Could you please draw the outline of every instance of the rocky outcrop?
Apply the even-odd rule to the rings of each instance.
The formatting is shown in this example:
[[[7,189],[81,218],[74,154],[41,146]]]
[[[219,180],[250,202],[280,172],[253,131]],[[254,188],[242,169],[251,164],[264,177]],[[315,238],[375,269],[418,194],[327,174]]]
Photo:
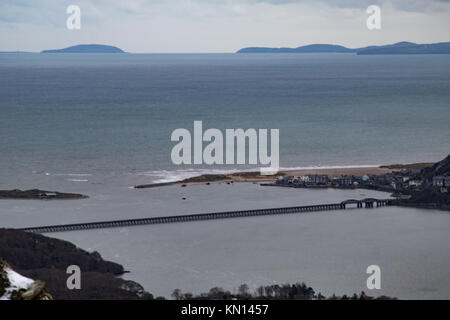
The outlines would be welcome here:
[[[125,273],[123,266],[113,262],[103,260],[98,252],[90,253],[77,247],[69,242],[44,236],[39,234],[29,233],[14,229],[0,229],[0,258],[8,262],[12,269],[30,279],[38,279],[45,281],[46,287],[55,300],[116,299],[153,299],[152,295],[144,290],[142,286],[135,282],[122,279],[119,276]],[[78,265],[81,270],[81,290],[72,290],[67,287],[67,267],[71,265]],[[34,292],[39,292],[41,285],[39,282],[33,285]],[[27,298],[35,294],[26,294],[23,298]]]
[[[25,190],[24,191],[17,189],[12,190],[0,190],[0,199],[39,199],[43,200],[60,199],[81,199],[88,198],[87,196],[80,194],[65,193],[49,191],[41,190],[37,189]]]

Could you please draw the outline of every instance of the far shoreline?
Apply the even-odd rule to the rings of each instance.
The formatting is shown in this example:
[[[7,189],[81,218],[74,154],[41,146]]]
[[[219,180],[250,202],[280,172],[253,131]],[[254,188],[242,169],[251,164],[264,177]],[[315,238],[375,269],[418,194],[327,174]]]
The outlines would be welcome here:
[[[287,170],[280,170],[276,175],[262,175],[257,171],[243,171],[227,174],[205,174],[177,181],[136,185],[133,188],[138,189],[161,187],[165,186],[180,185],[184,187],[189,185],[200,184],[223,183],[248,182],[259,183],[270,182],[274,182],[278,177],[283,176],[322,175],[327,175],[330,177],[337,177],[345,175],[356,176],[362,176],[366,174],[375,175],[384,174],[407,169],[421,169],[432,166],[435,163],[429,162],[420,162],[422,163],[400,164],[396,164],[364,167],[362,166],[348,166],[328,168],[311,168]]]

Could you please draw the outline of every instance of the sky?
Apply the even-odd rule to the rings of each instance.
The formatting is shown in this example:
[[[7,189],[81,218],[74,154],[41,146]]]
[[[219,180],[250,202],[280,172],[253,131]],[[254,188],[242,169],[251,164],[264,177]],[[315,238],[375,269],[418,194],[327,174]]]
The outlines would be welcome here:
[[[232,52],[248,46],[293,47],[315,43],[338,44],[353,48],[407,41],[421,43],[450,42],[450,0],[90,0],[0,0],[0,51],[37,51],[60,48],[78,44],[98,43],[117,46],[128,52],[143,53]],[[81,10],[81,30],[69,30],[66,26],[67,15],[66,8],[70,5],[78,5]],[[365,24],[369,14],[365,11],[369,5],[378,5],[381,9],[381,30],[369,30]]]

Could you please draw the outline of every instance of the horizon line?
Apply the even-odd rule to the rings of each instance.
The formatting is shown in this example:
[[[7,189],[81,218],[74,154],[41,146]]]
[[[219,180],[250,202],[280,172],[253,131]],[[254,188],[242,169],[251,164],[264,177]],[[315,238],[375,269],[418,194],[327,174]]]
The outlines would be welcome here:
[[[80,43],[71,45],[58,49],[43,49],[39,51],[13,50],[1,50],[0,53],[29,53],[38,54],[45,53],[42,51],[53,50],[60,50],[76,46],[85,45],[95,45],[112,46],[120,49],[125,52],[117,52],[120,54],[222,54],[235,53],[240,50],[246,48],[267,48],[282,49],[286,48],[293,49],[306,46],[315,45],[332,45],[341,46],[353,50],[370,46],[383,46],[393,44],[402,43],[402,42],[418,44],[419,45],[429,44],[446,43],[450,42],[450,41],[444,41],[425,43],[417,43],[412,41],[404,40],[399,41],[380,44],[374,44],[356,47],[348,47],[344,45],[335,43],[326,43],[322,42],[310,43],[294,47],[284,46],[262,46],[254,45],[243,47],[233,51],[227,51],[221,52],[217,51],[209,52],[199,52],[190,51],[182,52],[156,52],[158,51],[150,52],[129,52],[124,50],[120,47],[116,45],[96,43]]]

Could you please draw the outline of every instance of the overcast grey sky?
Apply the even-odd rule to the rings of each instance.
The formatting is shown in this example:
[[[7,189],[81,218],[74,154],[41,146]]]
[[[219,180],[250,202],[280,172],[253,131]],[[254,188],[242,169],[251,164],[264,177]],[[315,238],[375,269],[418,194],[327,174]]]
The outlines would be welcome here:
[[[350,47],[358,47],[371,44],[384,44],[402,41],[425,43],[450,41],[450,0],[95,0],[0,0],[0,51],[39,51],[45,49],[59,48],[82,43],[96,43],[116,45],[129,52],[232,52],[247,46],[295,47],[312,43],[329,43],[340,44]],[[371,31],[366,28],[366,8],[372,4],[380,5],[382,15],[382,29]],[[72,3],[81,7],[81,30],[67,30],[66,25],[66,7]]]

